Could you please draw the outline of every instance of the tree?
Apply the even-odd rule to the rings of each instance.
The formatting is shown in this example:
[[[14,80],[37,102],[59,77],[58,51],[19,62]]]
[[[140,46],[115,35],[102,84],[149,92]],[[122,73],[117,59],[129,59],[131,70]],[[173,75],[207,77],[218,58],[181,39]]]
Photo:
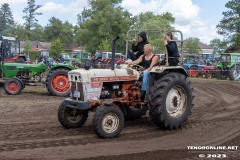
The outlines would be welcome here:
[[[138,15],[134,17],[134,26],[133,24],[132,29],[157,29],[166,30],[170,30],[174,29],[171,25],[175,22],[175,18],[173,17],[171,13],[167,12],[160,15],[156,15],[152,12],[144,12],[146,13],[141,13]]]
[[[6,29],[7,29],[13,25],[14,23],[14,21],[12,13],[8,3],[5,3],[1,5],[0,12],[0,33],[1,33]]]
[[[27,32],[24,26],[25,25],[23,25],[16,23],[13,27],[9,29],[8,34],[6,34],[4,35],[11,36],[18,36],[21,41],[23,40],[27,40],[28,39]]]
[[[201,51],[201,49],[198,44],[199,44],[200,40],[197,38],[191,37],[187,39],[187,42],[185,47],[186,53],[193,54],[199,54]]]
[[[98,45],[98,49],[100,50],[111,51],[111,42],[109,42],[106,38],[105,40],[101,40],[103,41]]]
[[[210,46],[214,48],[214,53],[221,53],[225,51],[226,47],[226,42],[225,41],[221,41],[221,40],[217,38],[210,41]]]
[[[163,32],[161,33],[148,33],[148,40],[154,47],[155,52],[157,52],[159,53],[164,51],[165,49],[164,43],[163,42],[163,38],[164,32],[165,31],[169,31],[174,29],[172,26],[172,25],[175,21],[175,19],[172,15],[171,13],[167,12],[160,15],[159,14],[155,14],[152,12],[148,12],[144,13],[141,13],[133,18],[134,20],[134,25],[130,27],[132,28],[130,29],[137,30],[137,32],[131,32],[134,34],[138,34],[139,30],[144,29],[155,29],[162,30]],[[129,35],[129,37],[133,37],[135,35]]]
[[[132,24],[132,21],[130,17],[131,15],[128,11],[124,11],[122,7],[120,7],[120,4],[122,0],[107,0],[109,1],[103,0],[89,0],[89,3],[91,7],[90,9],[86,9],[81,13],[82,17],[80,18],[79,19],[80,29],[78,30],[77,37],[77,42],[86,46],[86,48],[92,52],[92,53],[96,51],[103,40],[111,41],[114,37],[118,35],[122,40],[120,40],[118,44],[121,45],[117,49],[121,48],[122,50],[124,46],[124,43],[120,43],[125,37],[126,34]]]
[[[53,42],[52,43],[50,47],[50,51],[51,57],[53,57],[55,60],[57,58],[59,54],[63,51],[63,45],[60,40],[59,38],[57,39]]]
[[[65,48],[70,46],[70,44],[72,44],[74,40],[74,29],[73,25],[68,22],[67,21],[63,23],[62,21],[54,17],[53,17],[49,20],[49,24],[45,27],[45,36],[47,41],[52,41],[58,38],[59,38]]]
[[[228,11],[222,13],[224,17],[223,18],[217,26],[218,30],[218,33],[225,36],[228,43],[229,49],[230,47],[232,51],[240,51],[240,12],[240,0],[230,0],[230,1],[226,3],[225,7],[229,9]]]
[[[31,40],[31,29],[36,25],[38,21],[35,16],[38,15],[42,15],[42,13],[36,12],[41,6],[42,5],[37,5],[35,4],[35,0],[28,0],[27,5],[26,9],[25,7],[23,11],[26,15],[22,18],[26,20],[25,26],[26,24],[26,28],[28,32],[28,36]]]

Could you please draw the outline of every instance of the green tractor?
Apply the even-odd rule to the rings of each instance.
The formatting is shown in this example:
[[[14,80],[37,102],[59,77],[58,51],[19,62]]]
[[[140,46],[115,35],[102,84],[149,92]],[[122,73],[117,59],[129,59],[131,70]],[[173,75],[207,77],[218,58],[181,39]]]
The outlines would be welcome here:
[[[221,60],[219,64],[217,65],[216,74],[217,79],[220,79],[225,80],[229,77],[230,80],[240,80],[240,53],[223,53],[220,58]]]
[[[4,82],[4,89],[7,94],[14,95],[18,94],[24,89],[25,85],[36,86],[41,85],[45,85],[51,95],[58,96],[68,96],[70,93],[70,86],[68,80],[68,72],[74,69],[74,67],[68,64],[62,64],[54,63],[47,58],[37,64],[12,63],[6,63],[3,61],[5,53],[9,50],[9,40],[3,39],[0,50],[1,55],[0,58],[0,77]]]
[[[73,56],[66,56],[66,58],[64,57],[63,56],[64,60],[64,61],[69,62],[67,63],[71,64],[77,68],[82,68],[84,64],[84,63],[86,60],[90,60],[91,58],[91,53],[85,50],[77,50],[71,55]]]

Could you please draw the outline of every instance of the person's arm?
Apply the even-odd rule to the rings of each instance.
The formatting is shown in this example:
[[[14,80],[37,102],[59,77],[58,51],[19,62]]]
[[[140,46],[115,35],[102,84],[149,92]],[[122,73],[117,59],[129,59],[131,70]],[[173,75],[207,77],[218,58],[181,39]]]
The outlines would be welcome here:
[[[150,67],[145,70],[149,70],[150,71],[154,66],[155,65],[158,63],[159,59],[159,57],[158,56],[154,56],[151,63]]]
[[[142,62],[142,59],[143,55],[141,55],[138,59],[127,64],[134,65],[138,64]]]
[[[138,44],[135,46],[133,42],[132,46],[132,50],[133,52],[137,52],[138,50]]]

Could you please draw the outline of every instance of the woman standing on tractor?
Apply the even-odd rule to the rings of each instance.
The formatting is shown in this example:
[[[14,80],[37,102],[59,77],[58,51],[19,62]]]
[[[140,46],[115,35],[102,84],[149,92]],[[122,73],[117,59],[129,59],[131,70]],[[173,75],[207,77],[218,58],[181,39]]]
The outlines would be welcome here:
[[[177,66],[179,62],[179,56],[180,58],[177,44],[175,41],[173,41],[174,38],[172,32],[168,32],[165,37],[164,40],[164,45],[166,46],[168,54],[168,61],[170,66]]]

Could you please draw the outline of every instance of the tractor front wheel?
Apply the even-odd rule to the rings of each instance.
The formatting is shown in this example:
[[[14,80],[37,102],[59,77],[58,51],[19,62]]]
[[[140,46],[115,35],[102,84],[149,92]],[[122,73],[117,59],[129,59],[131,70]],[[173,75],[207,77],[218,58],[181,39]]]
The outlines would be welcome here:
[[[58,112],[58,119],[62,126],[68,129],[69,128],[78,128],[82,126],[86,121],[88,117],[88,111],[83,111],[71,108],[66,106],[67,105],[63,102],[59,107]]]
[[[20,93],[22,91],[23,87],[20,81],[16,79],[11,79],[7,80],[4,84],[4,89],[7,94],[12,95],[16,95]]]
[[[154,83],[154,86],[150,88],[150,93],[147,98],[151,101],[148,104],[150,111],[150,116],[155,124],[160,127],[170,129],[176,129],[181,127],[185,121],[187,121],[189,115],[190,115],[193,105],[192,103],[193,99],[192,90],[193,90],[190,82],[185,75],[178,73],[170,73],[165,75]]]
[[[93,125],[93,128],[97,136],[101,138],[110,138],[117,137],[120,133],[124,126],[124,116],[122,112],[118,107],[112,106],[105,106],[103,107],[98,107],[92,121]]]
[[[55,69],[50,71],[47,76],[46,82],[46,86],[50,94],[54,96],[69,96],[70,94],[70,85],[68,79],[68,74],[69,70],[62,68],[58,68],[60,69]]]

